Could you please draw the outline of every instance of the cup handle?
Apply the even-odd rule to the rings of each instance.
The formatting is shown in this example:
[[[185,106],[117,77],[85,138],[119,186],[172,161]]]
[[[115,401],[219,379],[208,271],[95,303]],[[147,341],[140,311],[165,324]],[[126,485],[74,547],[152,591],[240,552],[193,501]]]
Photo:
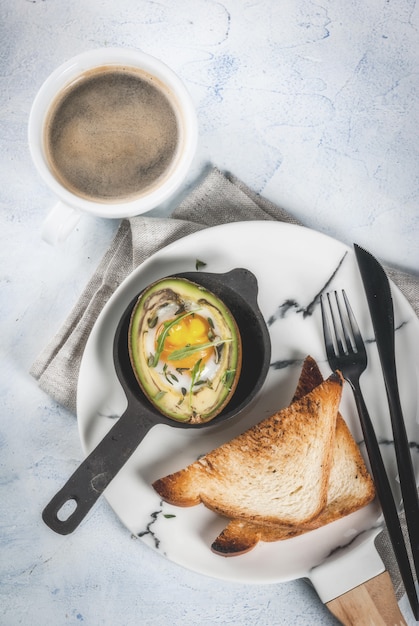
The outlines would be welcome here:
[[[81,216],[80,212],[64,203],[60,201],[58,201],[49,212],[44,222],[42,230],[42,237],[48,244],[55,245],[64,241],[68,237],[79,221]]]

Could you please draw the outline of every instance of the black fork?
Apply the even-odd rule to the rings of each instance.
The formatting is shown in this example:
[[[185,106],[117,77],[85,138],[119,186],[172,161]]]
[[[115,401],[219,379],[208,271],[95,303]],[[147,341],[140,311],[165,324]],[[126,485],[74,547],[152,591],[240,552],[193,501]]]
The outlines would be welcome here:
[[[339,370],[352,389],[363,433],[377,494],[404,585],[415,617],[419,618],[419,604],[405,543],[396,506],[394,501],[390,484],[372,423],[364,400],[359,381],[361,375],[367,367],[367,352],[357,323],[344,290],[342,290],[343,303],[337,291],[333,291],[333,296],[329,293],[321,297],[321,306],[326,352],[329,364],[333,371]]]

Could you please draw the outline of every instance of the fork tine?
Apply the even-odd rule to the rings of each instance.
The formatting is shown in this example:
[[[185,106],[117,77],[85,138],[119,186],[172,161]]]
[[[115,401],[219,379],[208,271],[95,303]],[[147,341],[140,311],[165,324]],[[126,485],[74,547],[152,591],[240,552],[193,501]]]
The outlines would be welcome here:
[[[346,349],[341,338],[344,337],[346,344],[348,340],[345,331],[345,326],[343,322],[343,318],[340,307],[338,298],[338,294],[335,290],[333,294],[335,297],[335,305],[331,298],[331,294],[329,291],[326,295],[327,301],[327,307],[324,303],[322,295],[320,299],[323,323],[323,328],[327,354],[329,358],[338,356],[346,353]],[[336,307],[338,315],[334,312]],[[337,322],[340,318],[340,324]]]
[[[359,327],[348,299],[345,291],[343,288],[342,293],[345,304],[349,322],[352,331],[352,335],[357,352],[365,352],[365,347],[360,331]]]
[[[324,305],[323,295],[321,295],[320,300],[323,328],[323,333],[326,351],[328,358],[332,358],[336,355],[330,326],[325,304]],[[330,301],[329,306],[330,308]]]
[[[333,305],[330,298],[330,293],[327,294],[332,322],[333,324],[336,343],[337,344],[338,354],[346,354],[347,352],[346,347],[342,340],[342,335],[344,338],[347,345],[348,341],[347,335],[340,305],[337,291],[334,291],[336,306],[338,314],[340,321],[340,328],[338,325],[337,319],[334,310]]]
[[[358,352],[359,348],[363,344],[361,339],[361,344],[357,344],[356,337],[357,335],[360,340],[360,332],[348,300],[346,296],[345,290],[342,290],[342,294],[346,309],[345,313],[341,304],[341,300],[338,293],[335,291],[336,304],[341,324],[342,332],[344,337],[345,343],[344,353],[347,354]]]

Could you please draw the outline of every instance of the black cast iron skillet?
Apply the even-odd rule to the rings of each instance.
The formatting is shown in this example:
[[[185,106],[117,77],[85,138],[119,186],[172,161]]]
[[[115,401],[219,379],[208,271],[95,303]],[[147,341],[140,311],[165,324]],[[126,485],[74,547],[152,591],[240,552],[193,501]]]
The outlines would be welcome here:
[[[121,468],[136,449],[150,429],[157,424],[166,424],[171,427],[192,429],[215,425],[240,415],[261,388],[269,368],[271,349],[269,334],[264,320],[257,303],[258,286],[255,276],[248,270],[239,268],[224,274],[215,274],[200,272],[181,273],[176,275],[200,284],[215,294],[227,305],[237,322],[242,340],[242,369],[237,387],[230,401],[220,414],[210,421],[202,424],[191,424],[179,422],[164,416],[151,404],[137,383],[131,364],[128,351],[128,330],[132,311],[139,295],[133,299],[123,314],[116,330],[113,347],[113,356],[116,372],[128,400],[127,409],[107,434],[81,464],[64,486],[52,499],[42,513],[43,520],[55,532],[65,535],[74,531]],[[71,508],[70,514],[66,515],[67,508]]]

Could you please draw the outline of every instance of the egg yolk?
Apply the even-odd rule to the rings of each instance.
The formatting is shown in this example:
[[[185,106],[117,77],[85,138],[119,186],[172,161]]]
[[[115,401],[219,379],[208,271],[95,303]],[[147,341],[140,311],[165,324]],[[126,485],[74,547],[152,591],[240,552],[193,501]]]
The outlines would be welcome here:
[[[165,340],[163,349],[161,353],[161,359],[166,363],[170,354],[174,351],[189,346],[198,346],[202,344],[206,344],[210,341],[209,336],[211,329],[210,325],[206,319],[197,314],[185,316],[171,327]],[[175,368],[180,368],[191,369],[200,358],[204,363],[214,354],[214,347],[206,347],[178,360],[172,360],[168,362]]]

